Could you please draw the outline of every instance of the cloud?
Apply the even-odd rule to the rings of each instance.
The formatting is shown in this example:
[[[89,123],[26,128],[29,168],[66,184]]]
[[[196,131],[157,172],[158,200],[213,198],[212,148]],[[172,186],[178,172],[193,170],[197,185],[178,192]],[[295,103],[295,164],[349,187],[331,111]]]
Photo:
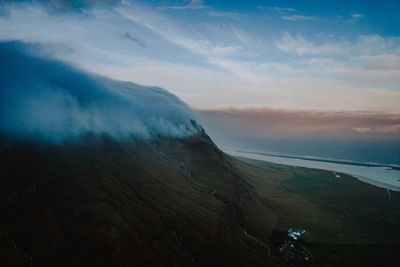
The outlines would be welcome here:
[[[176,97],[165,90],[155,87],[146,87],[131,83],[118,81],[86,73],[59,61],[54,61],[39,53],[47,47],[12,42],[0,43],[0,67],[2,71],[0,77],[0,130],[1,134],[13,137],[30,138],[36,138],[57,142],[72,138],[77,139],[84,134],[106,134],[115,138],[151,138],[161,136],[177,138],[189,136],[198,132],[201,128],[194,122],[196,117],[189,107]]]
[[[351,129],[359,133],[368,133],[372,132],[372,129],[368,127],[355,127]]]
[[[193,53],[207,58],[212,57],[219,57],[229,55],[241,49],[241,46],[213,42],[205,38],[199,38],[199,34],[192,36],[188,34],[177,25],[174,25],[173,22],[166,18],[149,14],[146,16],[138,16],[136,12],[132,10],[130,11],[121,8],[117,8],[119,13],[131,21],[141,25],[149,30],[172,43]]]
[[[294,8],[286,7],[277,7],[271,6],[273,7],[265,6],[259,6],[258,9],[275,13],[282,15],[279,17],[283,20],[291,21],[295,22],[302,21],[309,21],[318,20],[319,18],[315,16],[309,16],[298,14],[296,14],[298,10]]]
[[[381,134],[400,134],[400,124],[396,124],[398,125],[381,126],[375,127],[369,128],[371,127],[357,127],[351,129],[355,131],[355,132],[363,134],[372,134],[376,133]]]
[[[200,8],[204,7],[204,5],[203,0],[190,0],[188,4],[187,3],[187,7],[194,8]]]
[[[400,37],[385,37],[378,35],[361,35],[357,36],[351,41],[345,38],[335,39],[331,38],[328,36],[322,36],[317,40],[310,40],[299,34],[292,34],[288,32],[284,32],[281,37],[275,40],[276,47],[281,51],[291,54],[296,54],[300,56],[306,56],[310,55],[315,56],[340,56],[345,58],[349,56],[353,57],[356,56],[375,56],[379,54],[387,54],[400,55]]]
[[[181,10],[188,10],[193,9],[191,10],[203,9],[207,7],[204,4],[203,0],[190,0],[185,5],[167,6],[163,6],[159,8],[164,9]]]
[[[294,8],[286,7],[269,6],[268,6],[259,6],[258,9],[262,10],[275,12],[282,13],[288,13],[294,12],[298,11]]]
[[[25,3],[29,5],[32,4],[40,4],[46,7],[48,11],[65,12],[81,12],[92,8],[101,6],[106,7],[111,7],[120,4],[129,4],[130,0],[72,0],[74,1],[68,0],[21,0],[16,1],[12,0],[3,0],[2,3]]]
[[[360,13],[354,12],[353,13],[346,15],[336,15],[325,18],[330,20],[328,21],[335,21],[339,23],[350,24],[358,22],[362,19],[365,18],[365,15]]]
[[[382,112],[348,111],[298,110],[276,109],[238,109],[233,108],[229,109],[199,110],[199,116],[207,132],[217,145],[225,149],[248,151],[271,152],[290,155],[306,155],[316,157],[345,159],[363,162],[385,162],[398,163],[400,143],[399,139],[400,133],[400,115]]]
[[[300,21],[305,21],[316,20],[319,18],[311,16],[295,15],[287,15],[285,16],[280,17],[284,20],[293,21],[295,22]]]
[[[355,111],[353,112],[336,111],[338,112],[315,110],[295,110],[273,109],[243,109],[232,108],[228,109],[204,110],[198,110],[203,120],[204,124],[215,131],[228,133],[229,132],[234,135],[247,136],[247,138],[258,137],[287,136],[299,137],[324,136],[331,138],[332,136],[353,137],[358,137],[363,138],[359,134],[383,135],[394,137],[400,133],[400,115],[388,113]]]
[[[287,53],[296,54],[300,56],[309,55],[332,54],[337,54],[343,52],[343,47],[347,45],[346,43],[327,43],[329,42],[317,44],[307,40],[300,35],[293,35],[287,32],[285,32],[280,39],[275,40],[275,44],[278,49],[282,51]]]
[[[210,11],[206,13],[211,16],[225,18],[236,20],[238,20],[244,17],[244,15],[232,12],[228,12],[214,11]]]
[[[147,46],[141,39],[131,36],[132,35],[128,32],[126,32],[123,36],[129,40],[133,41],[133,42],[142,47],[147,47]]]
[[[327,37],[320,38],[319,40],[311,40],[299,35],[294,35],[286,32],[278,39],[274,41],[277,49],[290,55],[294,55],[299,58],[293,61],[292,65],[299,65],[303,76],[312,71],[317,77],[333,78],[339,80],[345,81],[350,84],[355,84],[366,87],[377,86],[397,91],[400,80],[400,38],[396,37],[383,37],[379,35],[363,35],[355,37],[352,41],[342,38],[338,40]]]
[[[359,56],[359,58],[368,69],[387,71],[396,70],[400,70],[400,54],[394,54],[382,52],[382,53],[377,54],[373,55],[365,54]]]
[[[364,15],[359,13],[352,13],[351,16],[352,19],[356,19],[356,20],[360,19],[364,17]]]

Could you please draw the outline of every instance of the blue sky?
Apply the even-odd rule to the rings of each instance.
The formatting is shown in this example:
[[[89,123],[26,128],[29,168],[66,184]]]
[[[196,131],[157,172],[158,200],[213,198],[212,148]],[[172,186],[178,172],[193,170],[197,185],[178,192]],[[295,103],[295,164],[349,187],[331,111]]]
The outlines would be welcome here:
[[[0,40],[19,40],[44,44],[46,48],[43,52],[74,64],[81,68],[117,79],[128,80],[147,85],[157,85],[170,90],[196,109],[254,108],[266,108],[294,110],[360,111],[400,113],[400,20],[396,15],[400,6],[399,1],[202,1],[113,1],[98,1],[94,4],[81,3],[72,7],[68,1],[40,1],[15,3],[3,2],[0,19]]]
[[[335,1],[317,1],[313,0],[303,1],[267,0],[229,1],[208,0],[204,1],[191,1],[197,5],[186,5],[190,9],[212,10],[215,12],[241,14],[247,16],[251,16],[251,21],[268,22],[272,22],[279,27],[275,30],[299,30],[305,32],[322,32],[339,34],[351,37],[360,34],[374,34],[378,33],[384,36],[400,35],[400,22],[398,16],[398,11],[400,7],[400,2],[395,0],[371,1],[364,1],[360,0],[356,1],[349,0]],[[151,1],[154,6],[184,7],[185,5],[188,1]],[[306,24],[302,23],[298,24],[289,23],[290,21],[303,22],[309,22]],[[353,21],[359,23],[345,23]]]

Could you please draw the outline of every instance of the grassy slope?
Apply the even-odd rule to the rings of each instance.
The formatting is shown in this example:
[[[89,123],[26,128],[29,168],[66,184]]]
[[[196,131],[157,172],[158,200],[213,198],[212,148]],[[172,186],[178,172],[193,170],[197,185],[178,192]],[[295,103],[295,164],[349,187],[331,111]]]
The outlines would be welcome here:
[[[90,139],[86,142],[59,146],[35,145],[0,146],[0,266],[56,266],[273,266],[279,266],[277,259],[269,256],[265,247],[254,238],[244,232],[241,203],[255,193],[254,189],[234,172],[222,154],[205,135],[186,140],[160,140],[149,142],[134,142],[118,143],[112,140]]]
[[[284,231],[291,227],[308,229],[309,233],[305,238],[308,247],[314,255],[317,265],[326,266],[374,266],[386,263],[390,266],[395,266],[399,261],[398,251],[400,247],[400,192],[391,192],[390,200],[386,190],[361,182],[356,179],[346,175],[341,175],[341,178],[335,178],[332,172],[279,165],[255,160],[240,158],[240,160],[232,160],[241,174],[255,189],[258,195],[262,198],[266,208],[270,209],[269,216],[273,218],[273,228]]]
[[[361,266],[385,263],[389,266],[398,262],[397,255],[399,240],[399,194],[393,192],[390,201],[385,191],[347,177],[336,180],[330,172],[289,167],[252,160],[237,160],[221,153],[205,135],[186,140],[160,140],[153,142],[136,142],[118,143],[112,140],[88,139],[86,143],[60,146],[34,145],[0,146],[0,266],[9,266],[82,266],[281,266],[272,235],[277,231],[284,232],[291,227],[307,228],[310,234],[305,238],[318,266]]]

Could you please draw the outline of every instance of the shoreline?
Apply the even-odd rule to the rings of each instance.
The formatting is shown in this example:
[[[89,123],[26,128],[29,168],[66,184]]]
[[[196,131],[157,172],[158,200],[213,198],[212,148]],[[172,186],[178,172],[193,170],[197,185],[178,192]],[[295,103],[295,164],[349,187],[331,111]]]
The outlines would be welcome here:
[[[292,159],[298,159],[312,161],[320,162],[333,163],[349,165],[357,166],[370,167],[380,167],[389,168],[393,170],[400,170],[400,165],[392,164],[374,163],[364,162],[366,163],[347,160],[334,159],[326,158],[322,158],[307,156],[302,156],[286,155],[277,153],[259,152],[240,150],[233,150],[231,151],[249,154],[253,154],[269,156],[276,157]]]
[[[235,150],[223,150],[227,153],[233,156],[263,161],[275,164],[279,164],[288,166],[322,170],[334,173],[342,173],[350,176],[362,182],[370,184],[377,187],[394,191],[400,191],[400,171],[395,169],[384,166],[378,164],[373,166],[366,166],[361,164],[345,164],[341,162],[325,160],[314,160],[311,158],[307,158],[292,156],[280,156],[269,153],[248,152]]]

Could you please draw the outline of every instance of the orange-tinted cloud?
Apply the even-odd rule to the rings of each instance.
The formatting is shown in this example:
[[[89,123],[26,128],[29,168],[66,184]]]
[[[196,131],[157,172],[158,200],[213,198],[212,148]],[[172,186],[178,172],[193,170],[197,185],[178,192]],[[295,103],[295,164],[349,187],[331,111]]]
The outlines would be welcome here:
[[[328,136],[357,137],[361,138],[378,137],[391,137],[400,136],[400,114],[379,113],[369,112],[338,112],[316,111],[300,111],[286,110],[264,109],[233,109],[211,110],[203,110],[199,111],[205,125],[212,131],[216,131],[221,132],[225,130],[233,134],[259,137],[264,136],[288,136],[295,135],[298,137],[317,136],[321,137]]]

